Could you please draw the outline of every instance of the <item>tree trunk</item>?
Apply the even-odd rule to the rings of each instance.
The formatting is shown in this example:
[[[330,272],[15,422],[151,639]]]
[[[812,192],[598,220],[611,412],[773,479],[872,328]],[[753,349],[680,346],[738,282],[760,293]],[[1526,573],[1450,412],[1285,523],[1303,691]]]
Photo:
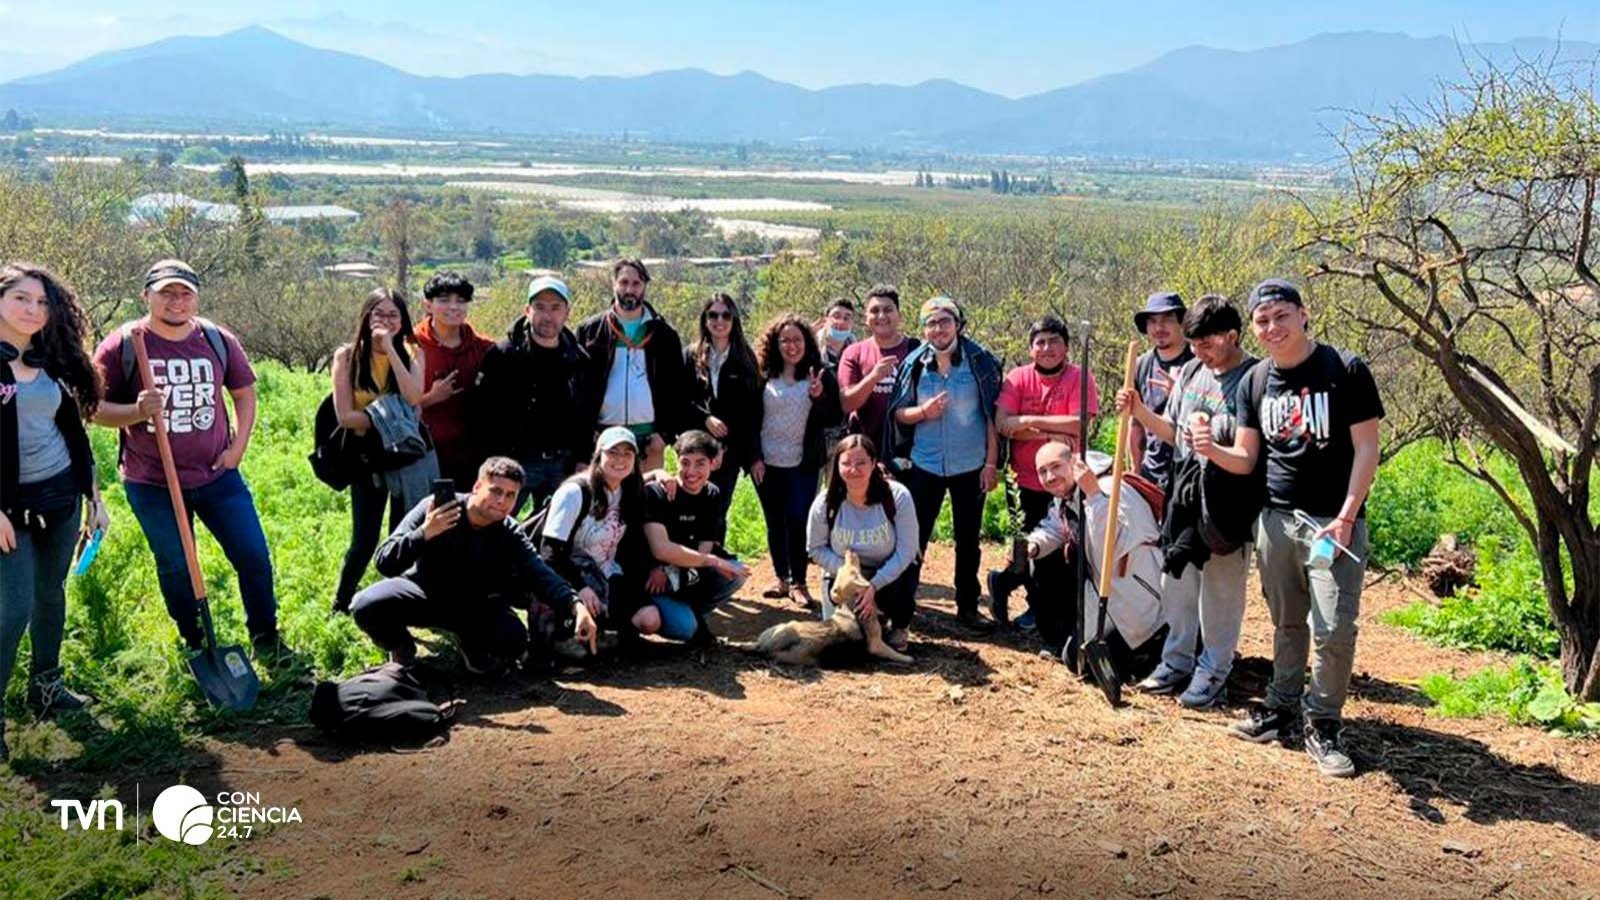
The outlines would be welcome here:
[[[1600,702],[1600,541],[1591,540],[1577,545],[1568,544],[1574,576],[1574,588],[1569,601],[1567,622],[1556,619],[1561,636],[1561,660],[1563,679],[1569,693],[1577,699],[1588,702]]]

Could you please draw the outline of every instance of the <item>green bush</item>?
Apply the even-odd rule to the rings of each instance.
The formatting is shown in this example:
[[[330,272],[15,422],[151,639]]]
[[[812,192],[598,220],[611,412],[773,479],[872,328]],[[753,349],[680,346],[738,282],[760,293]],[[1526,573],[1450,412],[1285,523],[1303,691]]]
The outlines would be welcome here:
[[[1526,542],[1508,543],[1498,535],[1486,535],[1479,541],[1478,552],[1477,584],[1435,604],[1420,600],[1382,616],[1385,622],[1406,628],[1440,645],[1530,654],[1545,659],[1559,654],[1559,640],[1551,622],[1542,586],[1539,560]]]
[[[1558,671],[1551,665],[1538,664],[1523,655],[1507,667],[1489,667],[1462,677],[1441,673],[1430,674],[1421,680],[1418,689],[1435,704],[1435,714],[1452,718],[1502,717],[1515,724],[1537,725],[1563,733],[1576,735],[1600,733],[1600,704],[1576,702],[1566,693]]]
[[[1415,566],[1430,550],[1441,534],[1455,534],[1466,544],[1476,544],[1489,535],[1500,535],[1504,540],[1527,540],[1509,511],[1489,487],[1444,461],[1442,454],[1446,451],[1439,442],[1430,440],[1409,445],[1380,468],[1367,503],[1367,517],[1372,538],[1372,561],[1382,565]],[[1490,465],[1509,484],[1518,484],[1515,473],[1496,458]]]

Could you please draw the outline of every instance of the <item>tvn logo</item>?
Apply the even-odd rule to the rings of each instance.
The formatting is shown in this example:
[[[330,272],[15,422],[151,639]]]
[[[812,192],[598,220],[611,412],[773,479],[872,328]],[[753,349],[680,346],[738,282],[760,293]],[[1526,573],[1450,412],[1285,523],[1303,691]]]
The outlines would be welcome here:
[[[150,809],[151,819],[158,833],[167,840],[190,845],[201,845],[216,838],[239,839],[252,837],[258,825],[277,825],[303,822],[297,807],[263,805],[258,792],[224,791],[209,799],[194,787],[180,784],[168,787],[159,794]],[[52,799],[49,804],[57,811],[61,830],[109,830],[123,831],[125,811],[121,800],[99,799],[84,802],[74,799]],[[136,784],[135,817],[136,836],[143,831],[141,808]]]

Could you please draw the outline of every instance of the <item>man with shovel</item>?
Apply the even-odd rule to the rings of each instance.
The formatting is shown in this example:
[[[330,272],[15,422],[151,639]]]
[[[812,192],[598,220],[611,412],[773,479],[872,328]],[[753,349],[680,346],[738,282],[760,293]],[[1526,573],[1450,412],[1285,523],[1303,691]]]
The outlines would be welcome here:
[[[1274,625],[1274,672],[1264,701],[1230,729],[1237,737],[1259,743],[1289,740],[1297,728],[1296,706],[1304,711],[1305,748],[1324,776],[1353,777],[1356,767],[1344,747],[1341,713],[1352,670],[1368,542],[1364,506],[1379,460],[1379,428],[1384,409],[1372,373],[1358,356],[1315,341],[1308,333],[1309,318],[1298,290],[1287,281],[1272,279],[1259,284],[1250,294],[1248,308],[1253,332],[1268,354],[1239,385],[1237,435],[1232,447],[1216,444],[1210,423],[1196,422],[1189,435],[1194,452],[1239,475],[1251,472],[1264,453],[1268,497],[1255,532],[1262,587]],[[1304,669],[1311,656],[1310,686],[1306,690]]]
[[[1099,569],[1102,563],[1112,484],[1112,457],[1091,451],[1085,463],[1065,442],[1049,441],[1037,450],[1035,463],[1041,486],[1056,499],[1048,512],[1027,536],[1029,556],[1038,559],[1060,551],[1078,533],[1085,535],[1084,558],[1090,569],[1085,591],[1085,619],[1098,604]],[[1160,592],[1162,562],[1156,513],[1143,493],[1130,487],[1118,492],[1117,516],[1111,585],[1107,600],[1108,636],[1117,633],[1129,648],[1140,648],[1155,635],[1165,620]],[[1074,489],[1084,491],[1084,527],[1080,530],[1068,520]],[[1079,634],[1092,635],[1098,630],[1095,622],[1080,623]]]
[[[149,316],[114,329],[93,355],[107,389],[94,422],[121,429],[120,468],[130,506],[156,558],[158,579],[167,609],[188,649],[199,650],[205,645],[205,632],[153,420],[162,415],[183,504],[207,526],[236,570],[249,633],[257,655],[274,661],[287,654],[278,637],[272,561],[251,491],[238,470],[254,430],[257,406],[255,374],[241,345],[232,333],[198,316],[201,280],[193,268],[178,259],[157,261],[144,275],[142,296]],[[135,361],[134,331],[143,334],[154,383],[145,383]],[[223,395],[232,400],[235,423],[231,421]]]

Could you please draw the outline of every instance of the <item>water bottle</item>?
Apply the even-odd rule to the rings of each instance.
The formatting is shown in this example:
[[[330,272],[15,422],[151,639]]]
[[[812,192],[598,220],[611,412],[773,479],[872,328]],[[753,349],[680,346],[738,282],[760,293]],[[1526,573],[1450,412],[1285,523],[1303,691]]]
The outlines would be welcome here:
[[[1312,542],[1307,564],[1312,568],[1320,570],[1326,570],[1331,568],[1337,553],[1338,549],[1331,535],[1324,535]]]

